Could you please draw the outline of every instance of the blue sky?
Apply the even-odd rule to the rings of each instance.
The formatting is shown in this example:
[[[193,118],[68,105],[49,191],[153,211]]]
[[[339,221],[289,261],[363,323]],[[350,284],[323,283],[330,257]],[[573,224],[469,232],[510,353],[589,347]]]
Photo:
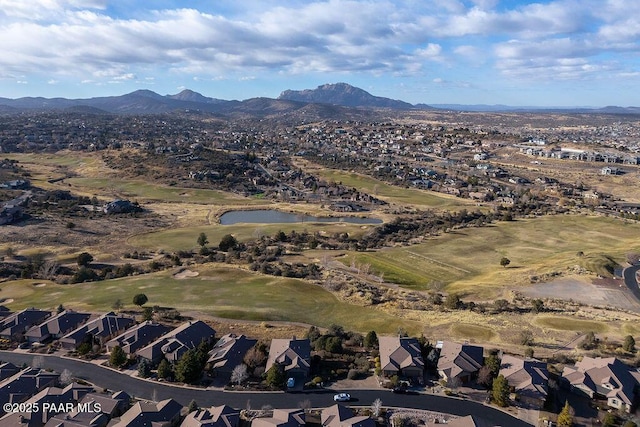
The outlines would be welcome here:
[[[293,0],[0,0],[0,97],[34,96],[79,98],[118,95],[145,88],[161,94],[173,94],[187,88],[215,98],[240,100],[259,96],[276,97],[285,89],[309,89],[325,83],[345,82],[364,89],[373,94],[414,103],[439,104],[443,103],[560,106],[640,106],[640,8],[637,0],[407,0],[385,1],[343,0],[311,1]]]

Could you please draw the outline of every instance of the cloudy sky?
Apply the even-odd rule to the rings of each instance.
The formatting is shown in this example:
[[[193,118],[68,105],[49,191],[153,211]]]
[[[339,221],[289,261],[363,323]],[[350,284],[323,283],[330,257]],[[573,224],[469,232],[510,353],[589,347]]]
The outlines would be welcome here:
[[[207,96],[224,99],[245,99],[258,96],[277,97],[282,90],[314,88],[325,83],[345,82],[364,89],[373,94],[414,103],[444,103],[561,106],[640,106],[640,5],[637,0],[403,0],[388,1],[331,0],[0,0],[0,97],[55,96],[78,98],[123,94],[141,88],[172,95],[187,87]]]

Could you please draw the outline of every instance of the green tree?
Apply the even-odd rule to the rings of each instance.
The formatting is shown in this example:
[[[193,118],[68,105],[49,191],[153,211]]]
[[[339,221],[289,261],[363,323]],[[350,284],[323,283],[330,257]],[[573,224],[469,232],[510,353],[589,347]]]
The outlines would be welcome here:
[[[374,349],[378,347],[379,341],[378,343],[378,338],[376,332],[372,330],[367,333],[364,340],[364,347],[368,349]]]
[[[123,349],[117,344],[112,350],[110,354],[109,362],[111,366],[116,367],[122,367],[127,361],[127,356]]]
[[[508,406],[510,389],[509,385],[506,379],[503,375],[500,375],[493,380],[492,391],[492,398],[493,402],[499,406],[504,407]]]
[[[230,234],[226,234],[228,235],[223,236],[218,246],[221,251],[226,252],[237,247],[237,239]]]
[[[509,266],[508,265],[512,262],[506,257],[502,257],[500,261],[500,265],[503,267]]]
[[[536,299],[532,300],[532,312],[536,314],[543,311],[544,309],[544,302],[540,299]]]
[[[171,365],[166,359],[162,359],[162,360],[159,364],[157,370],[157,374],[158,378],[165,379],[171,378],[173,374],[173,370]]]
[[[279,365],[275,364],[266,372],[266,383],[270,386],[276,388],[283,388],[285,384],[285,376],[282,367]]]
[[[90,253],[86,252],[81,252],[77,257],[76,262],[77,260],[77,265],[82,267],[82,266],[86,267],[87,266],[92,262],[94,258],[93,257]]]
[[[187,383],[193,383],[200,379],[203,368],[198,357],[197,350],[191,349],[186,351],[178,361],[175,368],[176,381]]]
[[[462,303],[462,302],[458,294],[454,293],[450,293],[446,298],[444,302],[444,306],[449,309],[457,309],[461,307]]]
[[[602,427],[614,427],[617,423],[617,418],[614,414],[610,413],[606,413],[602,421]]]
[[[142,359],[138,364],[138,376],[141,378],[148,378],[151,374],[151,368],[149,364],[146,360]]]
[[[187,409],[188,413],[195,412],[197,409],[198,411],[198,405],[194,398],[189,403]]]
[[[206,246],[209,242],[207,237],[205,233],[203,232],[201,232],[198,237],[197,240],[197,244],[202,247]]]
[[[141,307],[148,302],[148,298],[145,294],[139,293],[141,294],[136,294],[133,298],[133,303]]]
[[[153,308],[151,307],[145,307],[143,311],[143,319],[144,321],[148,321],[153,320]]]
[[[635,352],[635,344],[636,344],[635,340],[632,335],[629,335],[625,336],[622,348],[626,351],[629,352]]]
[[[583,349],[588,350],[595,348],[597,345],[597,340],[593,331],[591,331],[586,334],[584,339],[583,340],[579,345],[579,347]]]
[[[573,411],[571,407],[567,400],[564,406],[558,416],[557,421],[557,427],[571,427],[573,424],[573,417],[572,413]]]
[[[494,376],[498,375],[500,368],[501,363],[499,358],[494,354],[490,354],[485,360],[484,365],[488,367],[493,375]]]

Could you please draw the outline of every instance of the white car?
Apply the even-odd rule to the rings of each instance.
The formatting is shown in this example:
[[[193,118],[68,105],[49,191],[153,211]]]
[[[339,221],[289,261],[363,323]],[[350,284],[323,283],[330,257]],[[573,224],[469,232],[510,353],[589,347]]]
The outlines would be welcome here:
[[[335,395],[334,396],[334,401],[339,402],[347,402],[351,400],[351,398],[350,394],[346,393],[340,393]]]

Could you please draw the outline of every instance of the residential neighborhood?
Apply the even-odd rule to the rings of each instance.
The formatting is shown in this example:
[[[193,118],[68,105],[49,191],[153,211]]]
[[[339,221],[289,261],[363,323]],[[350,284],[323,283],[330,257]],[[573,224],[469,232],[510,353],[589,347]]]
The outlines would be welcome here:
[[[1,326],[16,352],[34,355],[59,355],[104,364],[103,369],[114,369],[145,381],[167,381],[188,382],[205,390],[253,390],[262,380],[272,390],[321,392],[328,384],[337,384],[340,377],[325,376],[323,385],[315,382],[314,376],[325,375],[322,365],[339,354],[316,351],[318,343],[347,333],[338,328],[323,337],[313,327],[309,333],[314,338],[272,338],[260,370],[252,364],[263,345],[256,339],[231,333],[216,337],[216,332],[204,321],[188,321],[176,326],[149,321],[137,322],[135,317],[111,312],[103,314],[81,313],[66,309],[56,313],[31,308],[4,316]],[[339,347],[341,352],[360,352],[370,360],[364,377],[376,378],[374,387],[380,390],[391,388],[398,394],[428,395],[440,390],[447,395],[479,400],[483,404],[514,407],[537,414],[545,412],[564,394],[588,399],[622,413],[633,413],[640,399],[640,371],[615,357],[600,358],[584,356],[573,364],[566,364],[560,374],[552,374],[546,362],[513,354],[499,354],[494,378],[504,378],[507,385],[504,404],[499,402],[496,388],[483,389],[479,372],[493,365],[496,356],[488,353],[481,346],[450,341],[430,343],[422,338],[382,335],[371,349]],[[56,402],[93,403],[102,410],[92,414],[76,410],[63,414],[53,411],[28,414],[23,411],[4,411],[0,425],[99,426],[105,425],[132,426],[144,425],[191,426],[239,426],[240,419],[249,416],[253,426],[303,426],[310,415],[302,409],[278,409],[254,414],[227,406],[194,409],[185,414],[184,406],[171,399],[154,402],[137,400],[121,391],[98,393],[94,387],[73,381],[67,374],[46,371],[36,367],[19,367],[11,363],[1,363],[0,368],[0,401],[16,404],[16,408],[27,408],[23,404],[42,405]],[[375,419],[340,403],[322,410],[320,422],[325,426],[373,427]],[[205,352],[194,377],[179,377],[191,354],[197,354],[202,348]],[[483,425],[481,420],[470,417],[453,418],[448,421],[449,425],[470,426]],[[85,353],[78,351],[89,335],[92,349]],[[167,363],[173,374],[162,373],[161,365]],[[426,424],[437,422],[437,416]],[[115,358],[122,351],[123,359]],[[277,379],[271,372],[279,372]]]

